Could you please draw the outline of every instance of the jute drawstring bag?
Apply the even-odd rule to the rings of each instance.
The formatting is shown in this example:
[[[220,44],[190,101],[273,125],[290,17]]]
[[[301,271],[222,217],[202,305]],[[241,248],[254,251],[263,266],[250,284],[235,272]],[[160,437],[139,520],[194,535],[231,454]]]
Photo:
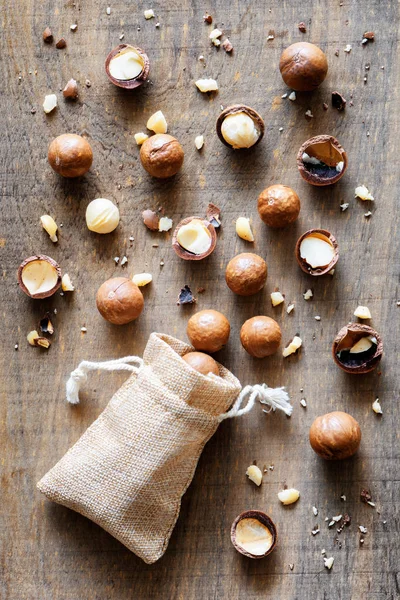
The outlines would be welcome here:
[[[193,349],[175,338],[154,332],[149,338],[143,358],[129,357],[103,363],[82,362],[72,374],[67,384],[67,400],[77,404],[80,383],[85,380],[89,370],[129,370],[132,374],[115,394],[99,417],[64,456],[36,485],[50,499],[82,514],[102,527],[147,563],[154,563],[164,554],[179,514],[181,498],[192,480],[197,463],[204,446],[216,430],[222,420],[249,412],[257,398],[272,410],[279,408],[290,415],[292,410],[287,393],[281,388],[274,390],[265,386],[248,386],[242,390],[239,380],[224,367],[219,364],[220,376],[199,374],[180,357]],[[242,401],[247,398],[247,405],[241,409]]]

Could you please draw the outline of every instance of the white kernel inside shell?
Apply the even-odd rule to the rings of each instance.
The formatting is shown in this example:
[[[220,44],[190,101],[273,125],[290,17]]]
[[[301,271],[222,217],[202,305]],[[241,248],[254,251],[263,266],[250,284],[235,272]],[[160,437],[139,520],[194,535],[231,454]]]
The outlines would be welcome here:
[[[250,116],[243,112],[238,112],[227,116],[226,116],[223,121],[221,128],[221,133],[225,141],[235,149],[248,148],[254,145],[258,141],[260,133],[256,126],[255,121]]]
[[[210,249],[212,242],[211,234],[208,229],[200,219],[193,219],[188,223],[180,227],[177,233],[177,240],[180,246],[189,252],[198,255],[204,254],[206,252]]]
[[[321,234],[311,234],[304,238],[300,244],[300,256],[312,269],[326,267],[330,264],[334,257],[335,253],[333,245],[329,238]]]
[[[58,279],[58,274],[56,268],[46,260],[36,260],[30,262],[22,269],[21,278],[23,283],[31,295],[35,295],[47,292],[53,289],[57,283]]]
[[[109,66],[109,72],[113,78],[123,81],[128,81],[137,78],[143,70],[144,66],[144,59],[132,48],[126,48],[113,57],[110,61]]]
[[[273,536],[268,527],[255,518],[244,518],[237,523],[235,540],[237,545],[239,546],[249,553],[256,556],[262,556],[270,549],[273,543]]]

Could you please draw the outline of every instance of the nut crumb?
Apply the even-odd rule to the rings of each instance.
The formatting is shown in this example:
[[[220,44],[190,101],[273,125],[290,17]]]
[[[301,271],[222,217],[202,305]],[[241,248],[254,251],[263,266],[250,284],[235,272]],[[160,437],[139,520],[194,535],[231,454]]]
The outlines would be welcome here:
[[[349,53],[350,53],[352,49],[352,45],[350,44],[349,44],[344,48],[344,52]]]
[[[65,39],[63,38],[61,38],[56,44],[56,48],[59,49],[63,49],[65,48],[67,44]]]
[[[307,403],[305,398],[302,398],[300,401],[301,406],[305,407],[303,408],[307,407]]]
[[[349,203],[344,203],[340,205],[341,211],[343,212],[347,210],[349,206]]]
[[[314,515],[317,516],[318,514],[318,508],[314,506],[313,505],[312,510]]]
[[[148,9],[144,11],[144,16],[146,20],[147,20],[151,19],[155,17],[155,14],[153,9]]]
[[[377,414],[383,414],[382,408],[380,404],[379,398],[375,398],[377,399],[372,403],[372,410]]]
[[[317,315],[313,318],[317,321],[321,321],[321,317],[318,315]]]
[[[360,185],[355,188],[355,197],[360,199],[364,201],[368,200],[370,201],[374,201],[374,197],[371,194],[368,189],[365,185]]]
[[[291,304],[289,304],[286,310],[287,314],[289,314],[294,310],[295,306],[294,302],[293,304],[292,302]]]
[[[113,259],[116,265],[118,265],[120,260],[120,257],[116,256],[117,257],[113,257],[115,258]]]
[[[311,120],[311,119],[315,117],[314,116],[311,111],[309,108],[305,113],[305,115],[306,119]]]
[[[334,557],[330,557],[328,558],[324,558],[324,565],[329,571],[332,567],[334,562]]]
[[[304,22],[300,22],[298,25],[298,30],[299,28],[300,32],[305,33],[307,32],[306,26]]]
[[[125,256],[123,256],[123,257],[120,264],[121,267],[125,265],[128,261],[128,258]]]
[[[218,84],[216,80],[212,79],[200,79],[195,82],[196,87],[198,88],[200,92],[204,93],[209,92],[218,91]]]
[[[294,101],[296,100],[296,94],[293,90],[289,95],[288,98],[289,100]]]
[[[303,299],[307,301],[313,297],[313,293],[311,289],[307,289],[305,293],[303,293]]]
[[[233,49],[233,45],[232,44],[228,38],[226,38],[222,44],[222,47],[227,53],[231,53]]]
[[[249,466],[246,472],[246,474],[250,480],[258,486],[260,486],[262,482],[262,473],[258,466],[254,465]]]

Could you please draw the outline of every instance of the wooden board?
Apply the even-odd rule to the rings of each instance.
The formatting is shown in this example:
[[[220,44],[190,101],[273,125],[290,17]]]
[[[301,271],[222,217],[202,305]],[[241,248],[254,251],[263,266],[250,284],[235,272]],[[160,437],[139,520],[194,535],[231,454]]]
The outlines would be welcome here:
[[[188,600],[286,599],[384,600],[400,598],[399,557],[399,407],[398,363],[399,281],[398,190],[399,91],[398,4],[375,1],[229,1],[112,2],[109,16],[104,2],[15,2],[3,0],[1,22],[1,208],[0,235],[2,335],[0,396],[1,432],[1,598],[17,600],[149,599]],[[90,374],[78,408],[64,402],[65,379],[82,359],[103,360],[143,352],[148,335],[156,329],[184,339],[187,319],[197,309],[216,307],[228,316],[232,326],[231,341],[218,358],[246,384],[265,381],[272,386],[286,385],[294,405],[293,417],[263,414],[260,405],[244,418],[224,423],[204,450],[192,485],[183,499],[181,515],[164,558],[149,567],[101,529],[73,512],[44,500],[34,485],[92,423],[125,377],[120,374]],[[172,251],[169,234],[150,234],[141,223],[141,210],[162,206],[175,223],[185,216],[203,213],[210,200],[222,207],[223,226],[215,253],[201,265],[181,261]],[[386,346],[381,368],[363,377],[346,376],[333,363],[329,349],[337,330],[350,320],[358,303],[368,305]],[[169,182],[152,181],[142,169],[133,133],[144,130],[148,116],[160,108],[166,114],[170,132],[182,142],[186,153],[183,172]],[[110,326],[98,315],[94,301],[97,288],[108,277],[143,271],[152,272],[155,281],[145,292],[146,309],[139,321],[123,328]],[[307,430],[315,417],[333,409],[349,411],[360,423],[363,434],[361,449],[355,459],[335,465],[322,462],[309,447]],[[330,68],[326,83],[312,95],[299,94],[295,103],[281,97],[287,90],[277,68],[281,49],[298,40],[311,40],[327,52]],[[349,170],[333,188],[315,189],[301,180],[294,160],[301,142],[321,132],[336,135],[349,154]],[[249,298],[234,297],[223,282],[227,260],[252,246],[235,237],[234,222],[239,215],[252,217],[255,236],[254,251],[267,258],[270,275],[264,292]],[[300,357],[283,361],[280,353],[266,360],[252,360],[239,346],[239,329],[246,319],[261,312],[274,317],[281,323],[285,343],[298,331],[305,342]],[[74,294],[33,302],[16,287],[16,268],[24,258],[39,251],[52,255],[77,286]],[[251,561],[236,553],[229,540],[230,524],[239,512],[251,508],[264,509],[279,528],[279,547],[267,560]],[[242,101],[258,110],[265,119],[266,137],[258,147],[246,153],[228,151],[219,141],[213,128],[221,106]],[[103,70],[104,58],[124,33],[124,40],[146,48],[151,60],[151,83],[133,93],[125,93],[108,83]],[[323,226],[338,237],[341,255],[334,277],[311,279],[301,272],[293,257],[294,244],[303,230]],[[78,181],[61,180],[47,165],[47,147],[52,138],[66,131],[85,134],[94,148],[94,163],[89,175]],[[269,231],[259,220],[255,203],[260,190],[274,182],[291,185],[301,197],[302,209],[298,222],[284,231]],[[99,195],[119,203],[122,221],[117,231],[104,238],[88,232],[84,217],[88,202]],[[49,352],[28,347],[26,336],[46,310],[56,310],[56,332]],[[232,57],[210,45],[203,17],[206,9],[235,45]],[[177,307],[176,298],[182,285],[207,288],[193,308]],[[40,226],[39,216],[50,212],[62,226],[59,243],[54,246]],[[244,475],[252,461],[272,466],[259,490]],[[271,307],[269,295],[277,285],[296,306],[292,314]],[[276,495],[285,483],[302,491],[300,501],[292,507],[281,507]],[[212,97],[198,93],[193,82],[204,75],[218,79],[220,92]],[[339,535],[323,519],[345,512],[352,516],[352,525]],[[321,107],[337,88],[348,100],[344,113]],[[64,51],[42,42],[42,32],[47,25],[68,43]],[[60,91],[71,76],[79,82],[79,101],[65,102]],[[376,197],[373,204],[354,200],[354,188],[364,182]],[[56,91],[60,106],[47,117],[41,107],[45,94]],[[370,488],[376,508],[359,502],[362,487]],[[324,568],[321,549],[336,558],[331,573]],[[384,413],[380,418],[370,410],[374,398],[380,397]],[[375,43],[359,44],[366,29],[376,32]],[[205,134],[205,148],[199,153],[193,145],[197,134]],[[153,6],[157,18],[146,22],[142,10]],[[115,255],[130,259],[126,268],[114,265]],[[367,527],[364,544],[360,547],[358,525]],[[301,293],[311,286],[314,298],[306,303]],[[298,21],[306,22],[307,34],[298,32]],[[310,108],[315,118],[308,122],[303,114]],[[343,214],[338,207],[345,201],[351,205]],[[317,523],[322,531],[314,537],[310,532]],[[206,67],[197,59],[203,53]],[[307,409],[298,403],[304,396]]]

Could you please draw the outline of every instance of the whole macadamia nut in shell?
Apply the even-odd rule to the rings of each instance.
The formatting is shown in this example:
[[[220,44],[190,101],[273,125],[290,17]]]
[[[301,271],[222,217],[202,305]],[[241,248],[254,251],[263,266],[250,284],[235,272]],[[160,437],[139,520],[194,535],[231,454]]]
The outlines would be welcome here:
[[[257,293],[264,287],[267,277],[268,272],[266,262],[258,255],[251,253],[243,253],[234,257],[227,265],[225,275],[226,282],[229,288],[235,293],[242,296],[249,296]]]
[[[143,310],[144,304],[143,296],[138,286],[130,279],[122,277],[116,277],[108,280],[102,284],[98,290],[96,297],[96,303],[99,311],[103,318],[111,323],[119,325],[126,324],[138,318]]]
[[[219,368],[217,362],[213,358],[206,354],[202,352],[189,352],[182,357],[184,361],[194,369],[204,375],[208,375],[210,373],[219,376]]]
[[[276,184],[263,190],[259,196],[258,201],[258,210],[260,217],[265,224],[273,228],[283,228],[293,222],[298,218],[300,210],[300,200],[295,191],[286,185]]]
[[[72,178],[84,175],[91,167],[93,159],[93,155],[91,147],[88,141],[81,136],[74,134],[62,134],[53,140],[50,145],[48,151],[48,160],[50,165],[56,173],[67,178]]]
[[[243,325],[240,332],[240,338],[243,348],[252,356],[258,358],[263,358],[274,354],[278,349],[281,342],[281,329],[277,322],[272,318],[265,316],[256,316],[247,320]]]
[[[141,162],[143,167],[151,176],[162,179],[171,177],[179,171],[183,163],[184,157],[184,152],[182,147],[176,138],[168,134],[156,134],[147,139],[141,146],[140,155]]]
[[[355,454],[360,444],[361,438],[361,431],[358,422],[350,415],[344,412],[339,411],[335,411],[316,418],[311,427],[309,434],[310,443],[314,451],[321,457],[327,460],[339,460],[348,458]]]
[[[230,324],[227,318],[221,313],[215,310],[210,309],[200,311],[196,313],[189,319],[187,327],[187,335],[192,345],[196,350],[206,352],[213,353],[219,351],[228,341],[230,333]]]
[[[312,91],[318,87],[324,80],[328,71],[328,64],[326,56],[322,50],[313,44],[306,42],[299,42],[293,44],[284,50],[281,56],[279,66],[282,77],[287,86],[296,91]]]

